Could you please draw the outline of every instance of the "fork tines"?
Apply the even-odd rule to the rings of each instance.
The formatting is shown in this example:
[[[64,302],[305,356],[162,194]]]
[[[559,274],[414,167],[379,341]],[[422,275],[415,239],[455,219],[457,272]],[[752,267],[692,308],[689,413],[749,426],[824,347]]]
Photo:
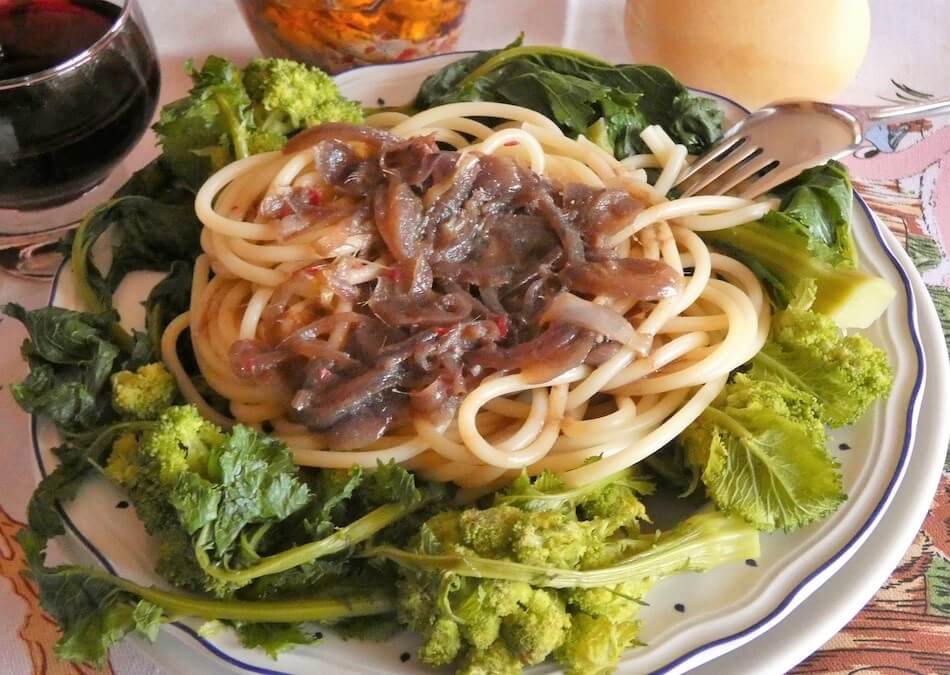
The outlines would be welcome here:
[[[706,194],[724,194],[741,185],[740,196],[754,197],[768,189],[757,189],[766,175],[778,166],[778,162],[763,155],[763,148],[752,143],[749,137],[737,135],[724,138],[686,169],[680,176],[676,184],[682,197],[688,197],[702,192]],[[760,177],[747,185],[742,183],[756,177]]]

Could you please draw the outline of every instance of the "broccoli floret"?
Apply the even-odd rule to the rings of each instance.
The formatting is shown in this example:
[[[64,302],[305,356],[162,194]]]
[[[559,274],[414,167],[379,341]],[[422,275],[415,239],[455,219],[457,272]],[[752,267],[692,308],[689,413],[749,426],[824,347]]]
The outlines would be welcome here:
[[[123,485],[128,485],[134,482],[138,469],[136,458],[138,447],[138,439],[136,434],[132,433],[121,434],[113,443],[112,449],[105,468],[107,475],[116,482]]]
[[[317,68],[283,59],[257,59],[243,70],[222,57],[210,56],[199,70],[190,63],[185,67],[194,84],[188,95],[163,107],[155,128],[162,146],[164,159],[175,176],[197,190],[211,173],[232,161],[257,153],[281,149],[291,135],[307,127],[326,122],[361,122],[363,117],[360,105],[342,97],[332,79]]]
[[[438,592],[438,585],[433,583],[433,576],[420,573],[407,573],[399,577],[397,584],[398,595],[397,616],[398,621],[415,631],[424,634],[430,629],[437,615],[436,606],[436,600]]]
[[[769,340],[752,361],[751,376],[765,379],[772,379],[792,385],[814,396],[819,404],[819,417],[832,428],[854,423],[875,400],[889,393],[893,377],[885,352],[860,335],[844,336],[836,324],[829,318],[806,308],[792,307],[776,314],[773,320]]]
[[[602,617],[593,617],[584,613],[572,614],[570,628],[565,639],[555,652],[555,659],[567,667],[566,675],[609,675],[615,671],[619,660],[625,650],[638,643],[637,638],[639,626],[636,622],[614,622]]]
[[[545,589],[534,589],[528,601],[502,619],[503,637],[510,651],[525,665],[534,665],[542,662],[563,642],[571,621],[562,601],[555,592]]]
[[[605,537],[615,529],[613,523],[607,520],[579,521],[561,512],[549,512],[533,513],[519,520],[513,529],[512,548],[514,558],[519,562],[536,565],[542,565],[564,569],[570,569],[578,566],[590,549],[603,541]]]
[[[202,570],[195,556],[193,539],[182,529],[177,527],[167,527],[162,532],[156,571],[161,577],[177,588],[199,593],[205,591],[208,584],[208,577]]]
[[[478,649],[485,649],[498,638],[502,618],[514,612],[520,605],[528,602],[532,593],[531,585],[521,582],[512,582],[497,580],[484,580],[474,583],[475,589],[453,607],[455,615],[461,622],[461,629],[463,637]]]
[[[227,439],[218,427],[204,419],[194,406],[174,406],[166,409],[159,419],[156,427],[146,432],[138,440],[131,434],[123,435],[115,442],[107,466],[107,474],[129,489],[130,496],[140,519],[151,534],[158,534],[180,527],[175,510],[169,502],[169,493],[180,477],[189,472],[205,475],[210,449]]]
[[[291,60],[275,58],[255,59],[244,69],[243,76],[244,85],[254,104],[254,115],[259,129],[266,132],[288,134],[296,130],[328,121],[350,122],[357,123],[363,120],[362,108],[356,103],[342,98],[335,83],[329,75],[317,68]]]
[[[497,557],[505,555],[510,550],[514,528],[521,520],[525,513],[517,508],[510,506],[500,506],[484,510],[470,509],[462,512],[460,516],[460,526],[462,543],[480,555]]]
[[[194,406],[175,406],[167,409],[160,417],[159,426],[144,437],[139,448],[139,456],[143,459],[142,463],[153,472],[152,478],[157,478],[157,482],[164,486],[171,486],[183,472],[192,472],[203,476],[207,473],[210,450],[225,441],[227,437],[217,426],[203,418]]]
[[[485,649],[469,649],[460,662],[456,675],[521,675],[523,668],[521,663],[510,651],[503,640],[497,640]]]
[[[583,588],[567,589],[564,594],[568,607],[574,612],[582,612],[595,617],[603,617],[613,622],[626,622],[634,620],[638,614],[643,603],[641,599],[651,587],[656,579],[646,578],[644,579],[624,582],[612,587]]]
[[[421,661],[429,665],[436,666],[446,665],[452,662],[458,654],[462,644],[458,624],[450,618],[440,618],[435,622],[424,643],[417,652]]]
[[[622,483],[614,483],[606,486],[601,490],[590,494],[578,505],[580,514],[587,519],[601,518],[610,521],[618,527],[623,527],[632,533],[639,532],[639,521],[649,521],[644,504],[637,498],[637,492],[630,485]],[[652,484],[644,480],[639,480],[636,484],[640,489],[639,494],[652,494],[653,490]]]
[[[629,468],[574,488],[566,488],[560,477],[547,471],[543,472],[532,481],[525,473],[520,476],[504,492],[495,496],[495,506],[513,506],[528,512],[557,511],[586,520],[601,518],[612,521],[614,529],[622,527],[637,533],[640,520],[647,520],[645,509],[637,495],[652,494],[655,488],[651,482],[638,473],[637,468]]]
[[[150,363],[142,366],[135,371],[120,371],[111,376],[112,400],[112,407],[123,417],[134,419],[155,419],[172,404],[177,392],[176,384],[173,375],[160,363]]]

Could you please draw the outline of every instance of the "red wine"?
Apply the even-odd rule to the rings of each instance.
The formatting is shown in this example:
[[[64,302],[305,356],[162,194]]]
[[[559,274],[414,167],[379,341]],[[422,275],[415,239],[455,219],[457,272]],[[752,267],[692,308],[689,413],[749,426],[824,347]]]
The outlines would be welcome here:
[[[157,101],[160,81],[159,70],[148,34],[128,16],[105,48],[96,47],[91,58],[61,72],[49,71],[96,44],[118,21],[122,8],[104,0],[36,0],[10,3],[0,0],[0,203],[0,208],[29,209],[44,208],[67,202],[98,184],[138,141],[150,121]],[[36,81],[28,85],[15,79],[37,74]]]
[[[24,4],[14,3],[8,6],[0,5],[0,44],[3,50],[3,56],[0,60],[0,80],[29,75],[58,65],[91,46],[109,30],[118,14],[119,7],[110,5],[97,11],[80,3],[67,0],[37,0]]]

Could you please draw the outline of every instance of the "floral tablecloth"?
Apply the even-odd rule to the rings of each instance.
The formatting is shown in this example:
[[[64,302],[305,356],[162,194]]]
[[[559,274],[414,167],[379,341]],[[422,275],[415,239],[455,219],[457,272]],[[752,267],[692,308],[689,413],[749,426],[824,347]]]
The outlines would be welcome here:
[[[883,588],[843,630],[795,669],[794,673],[889,673],[950,674],[950,464],[948,460],[932,506],[915,542]],[[929,287],[950,346],[950,125],[947,120],[923,120],[879,129],[848,162],[857,188],[875,212],[903,244]],[[50,649],[56,638],[55,625],[38,609],[35,588],[20,576],[24,561],[14,537],[23,525],[26,503],[35,481],[26,416],[18,411],[5,386],[0,393],[0,589],[0,673],[15,675],[30,673],[57,675],[96,672],[88,668],[59,664]],[[913,4],[872,0],[873,28],[872,46],[861,73],[842,100],[863,103],[881,103],[881,97],[916,96],[922,91],[950,95],[950,44],[945,31],[950,22],[950,4],[942,0],[919,0]],[[529,42],[561,43],[596,52],[612,60],[628,60],[621,27],[622,0],[474,0],[461,37],[460,49],[496,47],[524,27]],[[184,58],[213,51],[232,58],[247,59],[257,51],[230,0],[141,0],[158,45],[165,79],[163,102],[179,96],[186,86],[180,70]],[[0,383],[20,380],[26,373],[16,349],[22,336],[19,326],[0,321]],[[126,644],[114,650],[106,670],[121,675],[158,675],[161,671],[133,646]],[[45,303],[49,286],[0,276],[0,303],[14,300],[32,308]],[[128,161],[139,166],[153,151],[148,137]],[[892,79],[917,90],[900,89]],[[947,406],[943,400],[926,404]]]

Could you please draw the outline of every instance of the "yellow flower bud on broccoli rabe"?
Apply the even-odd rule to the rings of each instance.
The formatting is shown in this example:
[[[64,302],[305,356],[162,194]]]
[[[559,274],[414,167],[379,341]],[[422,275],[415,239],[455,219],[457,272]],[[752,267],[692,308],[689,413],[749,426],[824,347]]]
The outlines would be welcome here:
[[[461,660],[456,675],[520,675],[523,671],[523,667],[520,661],[511,652],[507,647],[504,641],[499,639],[485,649],[469,649]]]
[[[105,468],[106,474],[113,480],[122,485],[130,485],[134,480],[138,471],[138,466],[135,456],[138,446],[138,442],[135,433],[127,433],[121,435],[113,442],[112,449]]]
[[[144,420],[157,418],[165,409],[171,406],[177,393],[177,388],[173,375],[160,363],[151,363],[142,366],[135,371],[120,371],[111,376],[112,398],[112,405],[116,412],[126,418]]]

